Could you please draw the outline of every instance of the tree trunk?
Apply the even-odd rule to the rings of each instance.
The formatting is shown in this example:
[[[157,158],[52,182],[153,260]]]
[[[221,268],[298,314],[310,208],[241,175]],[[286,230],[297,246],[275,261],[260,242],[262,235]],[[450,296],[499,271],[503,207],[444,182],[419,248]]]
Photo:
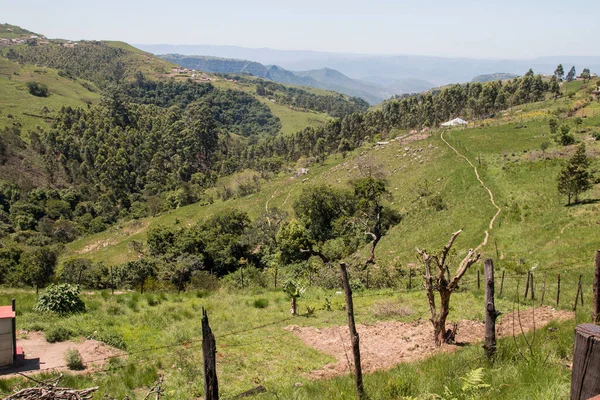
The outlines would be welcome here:
[[[434,337],[436,346],[440,346],[443,344],[448,342],[451,337],[450,332],[446,332],[446,323],[447,317],[449,313],[449,305],[451,292],[444,289],[440,290],[440,312],[438,316],[437,320],[434,324]]]
[[[295,316],[297,315],[297,300],[294,296],[291,300],[291,314]]]

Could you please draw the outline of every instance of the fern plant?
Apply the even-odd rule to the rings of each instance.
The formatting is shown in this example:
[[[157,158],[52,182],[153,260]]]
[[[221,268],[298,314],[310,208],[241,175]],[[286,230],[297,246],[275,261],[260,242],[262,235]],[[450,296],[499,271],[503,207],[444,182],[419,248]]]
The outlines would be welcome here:
[[[440,399],[445,400],[472,400],[479,397],[479,392],[490,387],[491,386],[484,381],[484,368],[478,368],[468,372],[466,375],[460,378],[463,383],[461,387],[461,391],[458,393],[454,393],[447,387],[445,387],[444,394],[443,396],[439,396]]]

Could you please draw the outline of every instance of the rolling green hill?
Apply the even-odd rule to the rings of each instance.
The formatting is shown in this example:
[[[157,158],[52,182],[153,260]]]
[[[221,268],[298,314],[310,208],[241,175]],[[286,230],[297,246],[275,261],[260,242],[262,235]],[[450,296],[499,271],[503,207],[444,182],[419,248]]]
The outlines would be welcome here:
[[[596,186],[585,196],[591,202],[565,208],[565,201],[556,193],[556,176],[566,157],[574,152],[574,147],[553,146],[548,129],[548,116],[554,112],[571,108],[588,94],[580,92],[573,100],[549,101],[512,108],[503,115],[468,128],[445,131],[433,130],[426,134],[417,134],[382,145],[368,144],[345,159],[335,156],[328,158],[322,166],[312,165],[307,181],[284,174],[262,186],[260,192],[242,198],[225,201],[216,200],[212,205],[189,205],[155,218],[140,219],[116,226],[100,234],[77,240],[68,246],[68,256],[84,257],[111,265],[134,259],[137,255],[130,245],[133,240],[144,241],[148,227],[177,224],[189,225],[230,207],[244,209],[253,219],[270,207],[292,212],[291,206],[304,187],[323,183],[344,187],[357,176],[358,166],[368,163],[379,165],[386,175],[393,195],[393,207],[404,215],[403,221],[383,238],[378,249],[378,263],[385,265],[396,263],[403,265],[414,262],[414,247],[437,248],[444,244],[449,234],[460,227],[464,227],[463,248],[478,246],[483,240],[485,230],[489,230],[490,238],[482,249],[485,256],[498,254],[503,267],[518,270],[523,259],[529,269],[534,266],[540,270],[580,270],[587,265],[597,243],[595,233],[599,224],[596,199],[600,198],[600,187]],[[590,132],[600,132],[600,105],[594,101],[576,113],[585,117],[576,139],[586,143],[595,169],[599,168],[600,143],[590,136]],[[491,189],[502,211],[492,230],[487,227],[495,211],[486,192],[477,181],[472,167],[441,140],[442,132],[447,141],[476,165],[482,178]],[[397,131],[394,135],[403,136],[407,133]],[[550,146],[541,151],[543,142]]]

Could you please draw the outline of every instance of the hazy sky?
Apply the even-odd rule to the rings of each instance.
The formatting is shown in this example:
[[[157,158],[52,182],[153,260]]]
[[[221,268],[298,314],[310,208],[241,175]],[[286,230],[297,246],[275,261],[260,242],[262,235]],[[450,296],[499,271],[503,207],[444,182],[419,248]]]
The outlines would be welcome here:
[[[0,0],[0,21],[19,25],[52,38],[83,39],[109,39],[141,44],[209,44],[284,49],[387,54],[408,54],[494,58],[527,58],[550,55],[600,55],[600,46],[596,40],[600,33],[600,1],[512,0],[479,1],[471,0],[436,1],[432,0],[297,0],[293,1],[247,0],[178,0],[174,1],[140,0]]]

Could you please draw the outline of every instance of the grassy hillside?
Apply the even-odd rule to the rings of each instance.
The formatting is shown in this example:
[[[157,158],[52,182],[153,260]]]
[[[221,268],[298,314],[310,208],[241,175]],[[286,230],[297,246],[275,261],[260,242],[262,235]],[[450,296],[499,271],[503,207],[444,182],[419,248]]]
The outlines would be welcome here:
[[[64,106],[76,107],[99,102],[101,96],[98,88],[88,81],[60,76],[57,70],[29,65],[22,65],[0,58],[0,115],[0,129],[16,125],[26,132],[37,127],[48,128],[53,114]],[[31,80],[48,86],[50,93],[48,97],[39,97],[31,95],[28,91],[27,84]]]
[[[256,95],[256,89],[255,85],[241,82],[234,82],[221,79],[211,82],[214,86],[220,88],[240,90],[250,94],[257,98],[259,101],[268,106],[272,113],[276,116],[280,118],[282,126],[281,133],[285,135],[292,134],[308,126],[313,126],[322,125],[331,118],[327,114],[314,111],[307,111],[295,110],[288,106],[275,103],[264,97]],[[321,90],[316,94],[323,94]]]
[[[393,207],[402,212],[405,218],[382,239],[378,248],[378,261],[383,264],[398,262],[402,265],[414,262],[414,247],[418,246],[436,249],[446,242],[450,233],[462,226],[465,231],[460,242],[461,250],[479,245],[495,211],[486,192],[477,181],[472,167],[441,141],[439,131],[434,131],[430,137],[414,141],[393,141],[383,146],[369,145],[345,159],[331,157],[321,166],[312,166],[307,183],[285,174],[270,182],[265,182],[260,192],[247,197],[203,206],[195,204],[172,211],[156,218],[128,222],[100,234],[81,239],[68,246],[68,254],[83,256],[110,264],[116,264],[135,258],[135,252],[128,247],[131,240],[143,240],[148,227],[172,223],[190,224],[229,207],[242,208],[254,218],[268,207],[277,207],[290,211],[294,200],[305,185],[323,183],[344,186],[357,176],[359,164],[369,163],[381,166],[387,175],[393,196]],[[600,222],[597,217],[599,208],[600,188],[597,184],[585,197],[589,203],[566,207],[566,200],[558,197],[556,186],[556,176],[566,157],[573,153],[574,146],[560,147],[552,143],[548,130],[549,111],[559,108],[567,109],[580,100],[577,96],[573,100],[549,101],[516,108],[495,119],[485,121],[481,126],[445,131],[444,138],[477,166],[482,178],[491,189],[502,211],[483,250],[484,256],[495,256],[497,250],[502,266],[515,270],[536,267],[541,270],[563,270],[580,269],[590,264],[590,257],[597,244],[595,233]],[[576,138],[588,145],[588,155],[594,159],[593,169],[599,170],[600,143],[592,139],[588,133],[600,126],[600,104],[592,103],[578,113],[586,116]],[[438,211],[432,199],[437,194],[444,210]],[[550,147],[543,152],[541,146],[546,141]],[[430,194],[420,197],[424,187]]]
[[[0,24],[0,38],[13,39],[17,38],[21,38],[34,35],[39,37],[39,34],[33,32],[22,28],[18,26],[5,23]]]

